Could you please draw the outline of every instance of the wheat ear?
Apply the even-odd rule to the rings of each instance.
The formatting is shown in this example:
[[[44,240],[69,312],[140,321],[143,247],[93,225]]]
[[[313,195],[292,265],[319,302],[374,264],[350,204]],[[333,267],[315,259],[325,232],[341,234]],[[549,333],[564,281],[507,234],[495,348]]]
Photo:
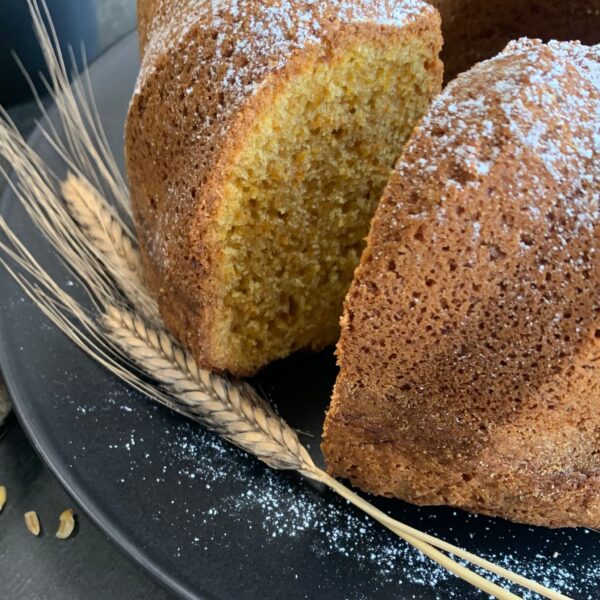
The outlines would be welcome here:
[[[80,175],[69,173],[66,180],[61,185],[61,193],[71,217],[76,221],[85,237],[85,243],[93,254],[99,255],[104,266],[108,265],[111,276],[119,288],[139,313],[152,323],[161,324],[161,320],[156,302],[147,291],[143,281],[142,261],[131,233],[124,225],[118,214],[91,183]],[[60,202],[59,198],[52,196],[51,201]]]
[[[150,327],[133,313],[110,305],[103,317],[103,323],[110,338],[139,366],[162,385],[203,423],[234,444],[253,454],[273,468],[303,471],[305,467],[312,465],[312,460],[292,429],[272,412],[253,402],[235,385],[226,379],[208,371],[199,369],[191,356],[174,343],[168,334]]]
[[[102,196],[94,186],[80,175],[69,172],[66,179],[61,184],[62,195],[67,204],[69,210],[78,223],[82,230],[89,234],[93,242],[100,252],[108,256],[112,256],[114,261],[122,261],[130,276],[134,276],[137,285],[142,285],[143,273],[141,260],[136,243],[131,233],[125,229],[123,222],[116,211],[104,201]]]

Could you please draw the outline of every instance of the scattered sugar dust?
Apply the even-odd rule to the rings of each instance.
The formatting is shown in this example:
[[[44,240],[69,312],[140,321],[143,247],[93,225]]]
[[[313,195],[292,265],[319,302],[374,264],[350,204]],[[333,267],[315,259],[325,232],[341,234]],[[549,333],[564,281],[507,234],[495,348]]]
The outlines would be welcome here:
[[[351,561],[361,570],[376,574],[373,591],[394,585],[401,589],[403,585],[436,591],[440,598],[464,598],[464,587],[457,586],[455,577],[340,499],[308,482],[300,483],[296,474],[283,474],[257,466],[255,459],[232,447],[198,425],[175,418],[170,420],[158,443],[154,435],[145,438],[137,434],[135,424],[148,413],[148,403],[132,392],[128,401],[124,403],[122,394],[108,399],[108,404],[123,417],[124,426],[112,436],[109,449],[124,451],[131,457],[128,476],[135,478],[142,462],[146,473],[149,463],[156,475],[154,483],[164,482],[168,474],[175,474],[179,484],[191,485],[210,499],[203,509],[186,501],[186,519],[176,518],[171,524],[181,536],[181,544],[188,543],[200,549],[222,540],[211,536],[211,528],[223,521],[234,522],[236,529],[246,526],[249,540],[255,534],[257,538],[271,540],[276,545],[286,541],[306,543],[310,552],[326,561],[330,557]],[[600,589],[600,571],[595,563],[571,544],[568,532],[548,532],[548,550],[534,554],[515,551],[507,541],[506,554],[484,553],[475,548],[482,528],[477,516],[455,513],[457,530],[472,522],[475,533],[469,534],[474,543],[468,548],[503,566],[575,598],[593,598],[591,590]],[[423,518],[418,527],[432,533],[436,515],[422,508]],[[76,407],[79,418],[97,418],[99,406],[89,405]],[[539,597],[514,586],[513,590],[528,599]],[[539,530],[522,527],[519,531],[539,537]],[[165,518],[165,511],[159,509],[154,517],[157,521]],[[513,546],[523,550],[522,541],[515,539]],[[490,538],[494,538],[493,527],[486,527]],[[493,576],[494,581],[506,585],[504,580]],[[165,412],[157,407],[151,407],[151,412]],[[446,535],[447,541],[458,543]]]

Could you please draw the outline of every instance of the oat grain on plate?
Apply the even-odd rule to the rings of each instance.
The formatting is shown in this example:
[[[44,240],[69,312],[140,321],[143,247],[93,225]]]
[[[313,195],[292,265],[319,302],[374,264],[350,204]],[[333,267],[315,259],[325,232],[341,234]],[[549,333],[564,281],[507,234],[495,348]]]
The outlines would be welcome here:
[[[63,511],[59,517],[59,527],[55,535],[59,539],[65,539],[69,538],[72,534],[74,530],[75,526],[74,513],[72,509],[68,509]]]

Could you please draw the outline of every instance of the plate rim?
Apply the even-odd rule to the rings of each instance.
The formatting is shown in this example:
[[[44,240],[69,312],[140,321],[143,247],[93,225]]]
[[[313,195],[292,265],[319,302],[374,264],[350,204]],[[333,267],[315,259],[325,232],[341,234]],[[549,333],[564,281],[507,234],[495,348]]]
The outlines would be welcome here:
[[[138,547],[114,526],[93,498],[73,480],[68,477],[68,465],[63,465],[50,448],[44,445],[45,436],[28,413],[27,400],[17,381],[16,370],[10,357],[13,341],[9,341],[5,329],[5,312],[0,310],[0,370],[17,418],[33,448],[45,465],[62,487],[78,506],[126,557],[142,567],[151,576],[167,590],[186,600],[208,600],[207,591],[196,586],[192,589],[170,574],[169,571],[148,556],[146,552]],[[131,43],[136,34],[134,29],[101,53],[86,69],[90,74],[103,62],[110,59],[112,55],[119,53],[121,48]],[[15,193],[6,182],[0,198],[0,214],[4,215]],[[40,124],[36,123],[33,130],[26,140],[29,146],[34,148],[41,143],[45,143]],[[52,119],[56,114],[56,106],[53,101],[47,108],[48,114]],[[9,179],[13,180],[14,172],[10,168]],[[87,361],[91,359],[81,350]],[[7,272],[3,277],[10,277]]]

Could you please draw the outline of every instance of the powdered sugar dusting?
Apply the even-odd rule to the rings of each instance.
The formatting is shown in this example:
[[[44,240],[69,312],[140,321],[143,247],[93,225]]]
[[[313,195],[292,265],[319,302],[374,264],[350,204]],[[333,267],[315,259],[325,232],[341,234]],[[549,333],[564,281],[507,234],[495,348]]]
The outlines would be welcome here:
[[[159,8],[143,58],[143,63],[136,89],[136,95],[155,68],[159,57],[174,51],[190,53],[184,59],[194,61],[194,44],[186,46],[185,42],[192,30],[196,30],[200,38],[215,38],[215,47],[211,63],[215,79],[211,79],[211,86],[216,82],[221,68],[225,65],[225,74],[220,83],[228,91],[232,91],[239,99],[255,91],[266,75],[282,68],[294,52],[311,44],[318,44],[327,33],[344,23],[365,23],[401,27],[423,12],[433,10],[421,0],[381,0],[377,2],[341,0],[322,2],[318,0],[278,0],[266,2],[243,2],[239,0],[215,0],[202,2],[188,0],[180,3],[166,2]]]
[[[421,128],[421,134],[406,148],[409,155],[426,135],[434,149],[429,160],[421,159],[424,176],[436,174],[441,163],[450,164],[445,182],[446,193],[469,188],[477,189],[494,168],[501,153],[509,148],[513,157],[516,181],[532,175],[528,160],[539,164],[555,182],[559,198],[565,205],[575,233],[582,228],[592,231],[600,216],[600,171],[598,164],[600,153],[600,46],[587,47],[577,42],[552,42],[546,44],[533,40],[523,39],[509,44],[503,53],[492,59],[481,63],[452,82],[435,101]],[[530,192],[532,204],[529,211],[533,218],[542,218],[535,205],[535,197],[547,195],[544,181],[533,176],[535,187]],[[479,78],[490,83],[486,93],[475,97],[465,93]],[[410,163],[399,163],[400,174],[406,176],[411,168]]]

